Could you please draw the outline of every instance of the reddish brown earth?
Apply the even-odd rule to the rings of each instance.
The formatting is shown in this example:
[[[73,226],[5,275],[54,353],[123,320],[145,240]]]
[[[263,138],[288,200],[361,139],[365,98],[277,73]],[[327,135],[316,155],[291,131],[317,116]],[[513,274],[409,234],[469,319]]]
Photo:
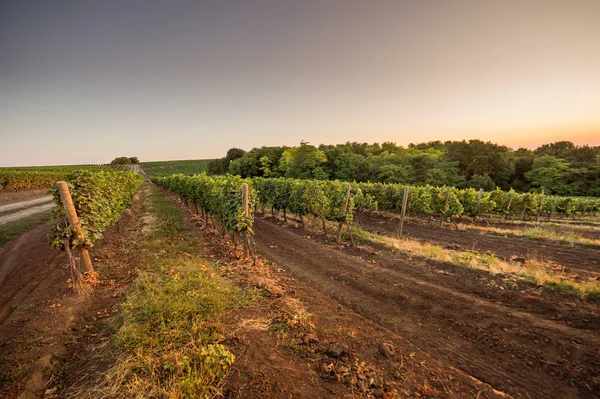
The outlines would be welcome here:
[[[64,252],[49,248],[47,236],[50,224],[46,223],[22,235],[0,248],[0,354],[0,397],[12,398],[16,397],[29,398],[43,397],[47,388],[59,391],[62,378],[61,365],[66,357],[76,353],[81,347],[74,348],[73,342],[81,342],[80,330],[86,330],[88,339],[91,333],[86,327],[94,324],[89,320],[111,316],[112,307],[120,300],[131,280],[134,263],[115,263],[112,259],[117,248],[121,247],[128,236],[121,233],[125,230],[136,231],[134,214],[142,203],[139,196],[134,203],[134,211],[128,211],[120,223],[122,232],[118,234],[114,229],[108,231],[99,247],[91,252],[97,270],[101,270],[101,279],[93,294],[78,295],[66,283],[71,276],[67,258]],[[55,397],[52,393],[46,397]]]
[[[585,301],[570,295],[560,295],[521,281],[441,263],[424,261],[399,252],[372,248],[352,249],[336,245],[303,229],[281,226],[272,219],[257,218],[255,224],[256,239],[259,252],[307,288],[337,302],[344,309],[354,311],[357,320],[367,319],[391,332],[392,336],[405,338],[432,357],[448,363],[501,391],[507,392],[517,397],[548,398],[596,398],[600,389],[600,316],[598,303]]]
[[[221,238],[199,218],[192,216],[196,223],[195,231],[204,246],[204,257],[223,265],[223,273],[241,286],[258,288],[264,292],[253,306],[241,309],[229,315],[224,323],[225,343],[236,356],[236,360],[224,384],[224,397],[229,398],[359,398],[437,397],[442,398],[491,398],[507,396],[434,358],[393,331],[361,315],[321,290],[296,278],[283,263],[264,262],[260,256],[256,265],[237,258],[228,239]],[[322,252],[329,250],[316,243]]]
[[[458,230],[448,227],[442,227],[409,221],[404,223],[403,234],[410,239],[437,244],[448,248],[481,253],[491,253],[502,259],[522,258],[553,262],[574,272],[582,271],[587,275],[592,275],[600,277],[600,249],[576,245],[561,244],[542,239],[535,240],[513,236],[504,237],[486,234],[475,231]],[[368,231],[386,235],[395,236],[399,222],[393,218],[373,213],[360,214],[358,226]]]
[[[600,390],[600,305],[568,295],[561,295],[522,281],[416,258],[403,253],[373,247],[351,248],[334,244],[327,239],[303,229],[281,225],[273,219],[256,218],[255,226],[258,251],[270,261],[253,264],[232,251],[230,243],[196,220],[196,232],[204,248],[204,258],[212,260],[224,275],[243,287],[257,287],[262,293],[253,306],[231,313],[223,323],[224,343],[236,354],[236,361],[224,384],[225,398],[415,397],[488,398],[503,396],[492,387],[519,397],[544,398],[593,398]],[[111,232],[93,254],[103,280],[91,296],[76,296],[65,284],[69,274],[65,257],[47,247],[44,226],[40,226],[0,249],[0,271],[4,264],[12,265],[0,285],[2,296],[0,327],[0,397],[14,397],[26,387],[40,396],[48,386],[56,393],[82,379],[95,378],[112,363],[113,357],[108,347],[121,301],[131,281],[136,257],[135,237],[141,230],[139,218],[129,216],[121,226],[121,233]],[[13,385],[1,385],[5,376],[11,377]]]

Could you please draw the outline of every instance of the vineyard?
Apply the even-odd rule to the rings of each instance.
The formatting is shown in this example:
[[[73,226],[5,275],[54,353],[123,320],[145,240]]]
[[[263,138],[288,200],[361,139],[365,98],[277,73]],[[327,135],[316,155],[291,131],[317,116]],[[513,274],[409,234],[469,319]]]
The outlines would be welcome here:
[[[81,225],[80,229],[68,224],[66,214],[58,189],[55,185],[51,190],[57,209],[53,214],[54,223],[49,234],[50,246],[60,249],[90,249],[103,237],[102,233],[108,227],[118,222],[122,213],[130,205],[130,199],[138,190],[143,182],[143,176],[129,172],[104,172],[79,171],[70,173],[64,176],[73,202],[74,208],[80,220]]]
[[[418,186],[410,186],[409,191],[407,211],[422,215],[442,215],[447,218],[465,215],[470,217],[491,215],[511,219],[538,218],[543,215],[549,218],[557,215],[566,216],[578,215],[592,217],[600,213],[600,198],[586,197],[549,196],[542,193],[518,193],[513,190],[509,191],[496,190],[488,192],[480,191],[471,188],[467,189],[461,189],[446,187]],[[371,196],[377,203],[379,209],[393,212],[401,209],[405,186],[400,184],[366,183],[360,183],[356,185],[367,195]]]
[[[132,218],[138,226],[154,225],[154,233],[142,233],[145,251],[124,245],[135,266],[147,268],[132,297],[138,304],[125,303],[123,331],[127,345],[117,349],[132,356],[114,367],[125,367],[133,378],[155,379],[158,383],[197,369],[186,364],[205,364],[205,355],[217,361],[205,378],[251,397],[269,396],[247,384],[240,374],[228,373],[229,368],[255,376],[258,368],[270,378],[285,378],[274,369],[272,356],[257,367],[261,352],[277,351],[286,367],[302,367],[298,357],[311,359],[301,377],[312,376],[307,386],[324,384],[341,398],[345,392],[360,392],[363,397],[403,397],[397,392],[417,392],[408,396],[441,397],[447,387],[461,386],[456,397],[496,398],[496,389],[518,397],[593,398],[600,386],[596,380],[600,321],[598,316],[600,240],[599,199],[590,197],[570,197],[496,190],[492,191],[379,183],[351,183],[329,180],[193,175],[152,176],[152,206],[143,206],[147,213],[168,205],[180,210],[169,212],[168,221],[155,221],[146,215]],[[95,170],[22,171],[18,173],[46,174],[56,206],[49,236],[53,253],[66,253],[70,269],[55,261],[56,268],[71,273],[72,288],[92,287],[96,295],[111,286],[112,275],[121,269],[121,257],[103,256],[108,226],[117,225],[144,179],[138,174],[99,167]],[[241,334],[240,342],[220,339],[214,326],[199,334],[205,324],[192,322],[198,311],[211,313],[210,304],[202,299],[222,292],[209,290],[221,274],[239,282],[244,289],[261,290],[258,301],[245,319],[218,323],[232,335]],[[521,234],[529,220],[539,231],[554,229],[560,234],[580,235],[576,243],[547,238],[527,239]],[[483,233],[484,225],[440,228],[438,223],[483,220],[514,228],[495,235]],[[399,370],[421,376],[410,381],[428,380],[427,390],[397,376]],[[207,387],[197,382],[176,385],[186,392],[200,392]],[[18,288],[24,283],[11,281],[11,309],[17,309]],[[197,256],[194,251],[203,251],[214,267],[190,262]],[[292,315],[272,310],[298,302]],[[142,318],[129,311],[149,305],[153,307]],[[172,323],[182,309],[185,333]],[[398,219],[408,215],[404,235],[398,234]],[[192,230],[178,238],[162,238],[185,227]],[[99,319],[109,313],[102,304],[93,317]],[[182,336],[200,346],[179,345]],[[246,332],[240,330],[241,323],[257,323]],[[81,329],[84,335],[93,322],[89,318]],[[146,342],[169,341],[168,348]],[[124,281],[131,281],[130,271],[122,270]],[[146,371],[158,366],[162,377]],[[375,385],[363,382],[366,378],[384,382]],[[207,279],[195,282],[192,290],[186,279]],[[112,381],[118,391],[125,379]],[[174,220],[181,210],[187,221]],[[66,180],[65,185],[54,185],[57,178]],[[130,393],[139,388],[126,382]],[[432,366],[441,376],[431,377]],[[45,241],[47,231],[37,232]],[[451,379],[446,365],[453,366]],[[91,326],[89,335],[100,331]],[[144,335],[136,328],[143,323]],[[31,257],[23,255],[24,265]]]
[[[49,188],[57,181],[63,179],[64,176],[75,171],[84,170],[96,172],[103,171],[113,171],[118,170],[125,171],[129,168],[125,165],[69,165],[67,166],[27,167],[13,168],[0,168],[0,190],[13,191],[31,190],[37,188]]]
[[[541,388],[535,369],[520,376],[522,358],[541,357],[545,363],[557,361],[549,347],[533,338],[543,322],[557,312],[578,328],[568,332],[594,352],[589,345],[598,338],[586,335],[590,327],[579,319],[584,318],[596,326],[596,298],[600,295],[598,253],[600,241],[591,238],[585,248],[542,239],[529,243],[521,236],[492,236],[464,229],[439,229],[437,222],[479,218],[492,221],[550,220],[568,230],[579,219],[590,225],[588,232],[598,237],[596,225],[600,201],[590,197],[547,196],[541,193],[524,193],[425,186],[409,187],[399,184],[346,183],[338,181],[226,176],[209,177],[203,174],[196,176],[175,175],[153,179],[155,183],[173,193],[219,232],[243,233],[253,235],[259,253],[336,300],[379,324],[400,332],[438,356],[466,370],[475,370],[475,375],[515,394],[532,391],[525,387],[535,385],[539,397],[551,397],[553,389]],[[564,360],[574,367],[594,367],[578,361],[581,351],[563,341],[566,337],[560,326],[553,326],[541,333],[562,350],[573,353]],[[410,221],[407,230],[409,239],[397,240],[397,222],[388,216],[401,210],[407,192],[405,211],[414,216],[435,218],[436,226]],[[332,239],[338,242],[343,225],[348,226],[348,237],[353,243],[352,232],[361,236],[360,246],[352,252],[328,249]],[[493,349],[494,342],[509,346],[522,355],[519,360],[509,360]],[[543,308],[521,303],[521,291],[544,302]],[[241,185],[249,189],[248,218],[244,217]],[[495,321],[492,329],[472,312],[488,312]],[[581,397],[586,397],[588,378],[581,376],[577,391]],[[562,309],[569,306],[563,302],[577,303],[578,311],[568,317]],[[515,386],[507,385],[498,373],[498,369],[507,370]],[[528,315],[515,320],[511,309],[524,307]],[[566,374],[553,366],[555,388]],[[428,326],[426,335],[412,329],[417,322]],[[507,325],[516,322],[519,328],[508,331]],[[461,320],[473,320],[459,329]],[[495,300],[501,300],[505,305],[497,307]],[[254,219],[253,207],[260,211]],[[523,341],[523,331],[531,337]],[[452,347],[469,348],[457,352]],[[361,223],[352,223],[358,215]],[[558,297],[552,291],[564,292]]]
[[[600,211],[600,199],[591,197],[548,196],[541,193],[518,193],[513,190],[507,192],[497,189],[490,192],[478,191],[474,189],[460,189],[448,187],[418,186],[409,187],[399,184],[371,183],[345,183],[337,181],[307,180],[257,177],[243,180],[251,185],[257,192],[257,203],[263,207],[282,212],[285,220],[287,212],[303,217],[309,215],[332,221],[352,222],[355,211],[370,211],[381,210],[393,212],[401,211],[405,189],[408,193],[406,212],[416,215],[440,217],[444,220],[464,216],[522,220],[526,218],[539,220],[540,216],[550,219],[556,216],[574,216],[595,217]],[[210,178],[205,176],[184,178],[182,174],[155,181],[160,182],[177,181],[177,186],[169,188],[196,203],[201,200],[195,182],[209,180],[214,182],[234,179],[234,177],[218,177]],[[346,210],[342,213],[346,191],[350,187],[350,195]],[[193,195],[190,190],[195,190]]]
[[[593,217],[600,212],[600,198],[547,195],[540,193],[519,193],[513,190],[505,191],[498,189],[491,191],[476,190],[471,188],[437,187],[427,186],[408,186],[408,199],[405,212],[412,215],[430,217],[436,216],[444,220],[466,217],[473,218],[481,217],[487,221],[526,220],[549,220],[555,217]],[[337,220],[352,221],[354,211],[375,210],[398,212],[402,209],[403,198],[406,185],[382,183],[344,183],[337,181],[300,180],[280,178],[274,179],[256,177],[251,179],[257,191],[259,205],[283,212],[284,219],[288,211],[302,217],[309,214],[328,220]],[[171,174],[197,175],[206,171],[206,160],[198,161],[178,161],[142,163],[143,167],[149,175],[166,177]],[[351,200],[344,216],[336,214],[343,202],[347,184],[351,186]]]
[[[201,160],[190,160],[168,161],[144,162],[140,163],[146,173],[151,176],[168,176],[173,174],[196,175],[207,171],[208,163],[211,161],[208,159]]]

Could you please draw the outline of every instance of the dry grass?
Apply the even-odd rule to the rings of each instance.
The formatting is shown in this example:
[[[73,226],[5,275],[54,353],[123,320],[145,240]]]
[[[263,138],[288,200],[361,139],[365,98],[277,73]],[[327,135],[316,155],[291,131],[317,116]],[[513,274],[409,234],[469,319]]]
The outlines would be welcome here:
[[[563,231],[559,232],[540,226],[532,227],[528,227],[524,229],[505,229],[497,227],[489,227],[462,225],[459,225],[461,229],[477,231],[486,234],[505,236],[513,236],[522,237],[530,239],[543,239],[555,242],[567,244],[571,245],[578,244],[586,246],[600,248],[600,240],[587,238],[574,231]]]
[[[548,262],[542,262],[536,259],[526,259],[524,263],[520,262],[513,262],[502,260],[490,254],[480,254],[466,251],[446,249],[436,245],[403,238],[399,239],[388,236],[383,236],[368,232],[356,226],[352,226],[353,237],[359,242],[380,244],[390,249],[406,252],[426,259],[430,259],[472,269],[484,270],[494,274],[503,274],[512,275],[553,289],[559,292],[570,292],[584,298],[600,298],[600,281],[592,279],[582,281],[576,276],[567,275],[560,267]],[[320,221],[305,218],[305,227],[314,232],[322,231]],[[326,222],[328,233],[334,233],[338,223]],[[349,239],[345,233],[345,240]]]
[[[479,254],[465,251],[445,249],[439,246],[407,239],[398,239],[386,236],[379,236],[354,227],[353,231],[356,236],[362,239],[385,245],[389,248],[406,252],[426,258],[470,268],[487,271],[493,274],[509,274],[523,278],[541,285],[545,285],[560,291],[573,292],[582,297],[600,297],[600,281],[596,280],[578,281],[572,278],[551,263],[538,261],[534,259],[526,259],[524,263],[504,261],[490,254]]]

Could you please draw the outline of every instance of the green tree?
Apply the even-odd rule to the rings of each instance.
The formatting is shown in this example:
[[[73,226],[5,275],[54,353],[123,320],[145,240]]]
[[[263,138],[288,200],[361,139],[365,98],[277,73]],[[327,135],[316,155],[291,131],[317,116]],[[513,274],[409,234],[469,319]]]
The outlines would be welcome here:
[[[480,189],[482,188],[486,191],[493,191],[496,187],[494,182],[489,175],[476,175],[478,174],[472,176],[467,183],[468,186],[476,189]]]
[[[122,164],[127,165],[132,163],[130,158],[128,157],[118,157],[111,161],[111,164],[115,165],[118,164]]]
[[[482,175],[489,175],[496,184],[503,188],[508,188],[510,182],[510,178],[514,170],[514,157],[509,148],[488,142],[484,142],[480,140],[472,140],[468,141],[461,141],[449,142],[445,143],[447,150],[446,158],[450,161],[457,161],[459,169],[468,180],[475,174]]]
[[[554,194],[568,191],[566,185],[565,176],[569,166],[567,162],[559,158],[549,155],[545,155],[534,159],[532,168],[529,172],[525,173],[525,177],[530,181],[532,187],[543,191],[548,194]]]
[[[412,166],[408,165],[387,164],[379,167],[379,173],[377,176],[377,181],[384,183],[395,183],[410,184],[414,179],[414,170]]]
[[[225,158],[221,158],[210,160],[207,165],[207,174],[212,175],[221,175],[227,173],[229,164],[229,160],[228,159],[224,157]]]
[[[325,153],[307,142],[302,141],[299,147],[289,148],[283,152],[280,162],[280,167],[283,172],[284,170],[285,177],[305,179],[316,177],[314,173],[315,169],[325,163],[327,160]],[[321,167],[317,171],[320,179],[326,174]]]
[[[359,169],[365,161],[365,157],[362,155],[350,152],[345,152],[340,154],[335,161],[334,177],[339,180],[346,181],[352,181],[357,180],[359,171]]]
[[[548,144],[545,144],[537,148],[534,152],[538,157],[548,155],[560,158],[566,158],[576,146],[570,141],[560,141],[552,143]]]
[[[271,166],[272,168],[272,163],[268,156],[264,156],[259,159],[260,166],[260,170],[262,174],[263,177],[270,177],[272,173]]]
[[[232,148],[227,151],[225,158],[230,162],[231,162],[242,157],[242,156],[247,152],[242,149],[238,148]]]
[[[260,171],[259,162],[257,158],[256,153],[251,151],[244,154],[243,156],[231,161],[228,168],[228,172],[233,175],[238,175],[244,178],[258,176]]]

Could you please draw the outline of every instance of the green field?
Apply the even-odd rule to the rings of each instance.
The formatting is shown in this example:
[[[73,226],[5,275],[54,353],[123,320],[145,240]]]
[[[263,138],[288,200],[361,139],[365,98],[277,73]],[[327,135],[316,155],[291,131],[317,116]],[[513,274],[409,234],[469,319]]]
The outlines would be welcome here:
[[[187,175],[195,175],[207,171],[208,164],[212,159],[201,159],[199,160],[183,160],[167,161],[145,162],[140,163],[145,172],[152,176],[168,176],[173,174],[180,173]]]

